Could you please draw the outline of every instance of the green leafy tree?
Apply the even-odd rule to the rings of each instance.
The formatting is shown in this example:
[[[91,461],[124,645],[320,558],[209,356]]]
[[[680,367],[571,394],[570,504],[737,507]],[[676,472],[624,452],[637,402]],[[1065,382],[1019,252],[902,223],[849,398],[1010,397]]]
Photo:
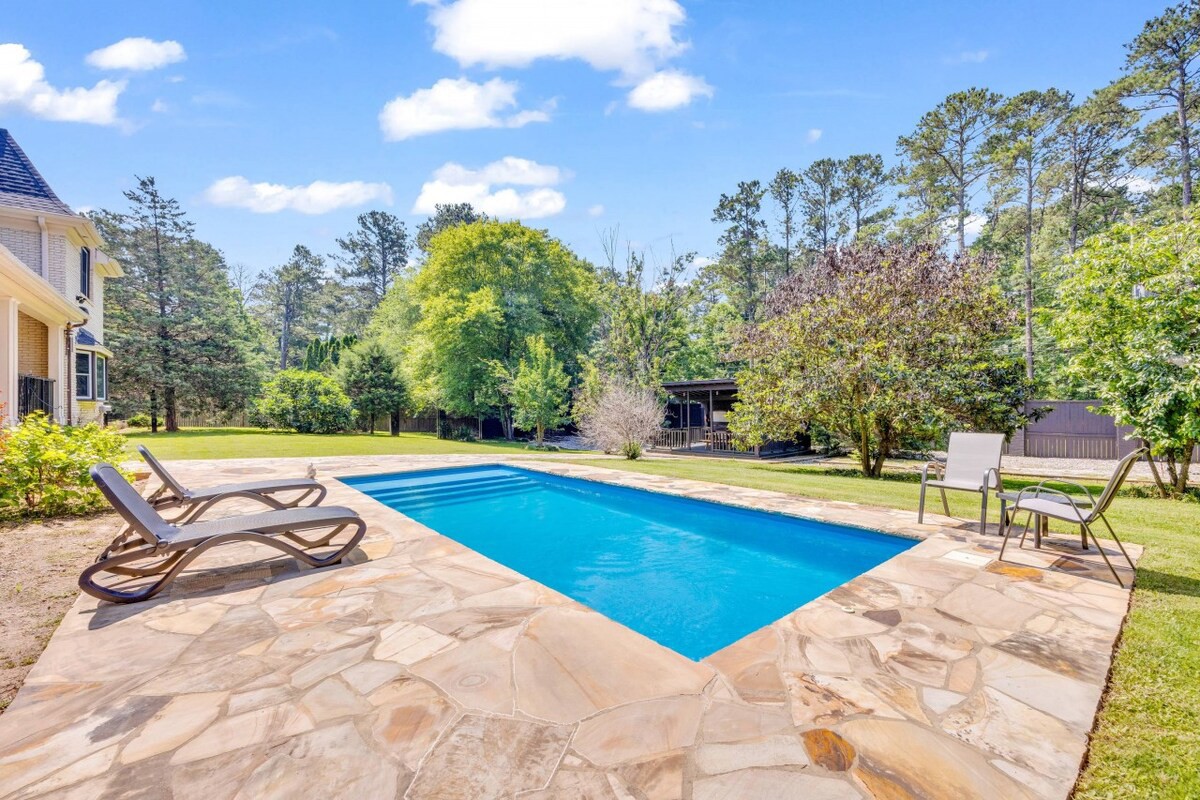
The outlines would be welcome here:
[[[500,418],[508,438],[512,438],[512,404],[502,393],[493,365],[496,361],[512,373],[525,351],[527,337],[541,335],[562,363],[577,364],[579,355],[585,351],[598,314],[595,269],[546,233],[514,222],[483,221],[449,227],[433,238],[428,258],[412,282],[412,298],[420,307],[420,319],[414,329],[410,351],[417,390],[423,403],[466,417],[495,412]]]
[[[435,204],[435,213],[418,227],[416,238],[417,247],[423,253],[428,255],[433,237],[442,231],[455,226],[486,220],[487,216],[476,211],[470,203],[455,203],[453,204]]]
[[[1008,190],[1014,192],[1022,209],[1024,324],[1024,352],[1027,377],[1032,380],[1035,374],[1034,321],[1036,276],[1034,262],[1034,240],[1041,215],[1036,213],[1041,205],[1045,205],[1057,187],[1049,175],[1062,158],[1060,125],[1071,109],[1071,95],[1054,89],[1043,91],[1027,91],[1009,98],[997,112],[999,122],[985,147],[988,157],[996,166],[994,185],[1002,191]]]
[[[410,246],[408,232],[404,223],[392,214],[380,211],[369,211],[357,217],[358,228],[346,237],[336,239],[340,250],[338,274],[349,286],[356,290],[364,310],[369,313],[381,302],[397,278],[404,274],[407,269]]]
[[[738,374],[740,402],[730,415],[730,428],[743,446],[789,439],[810,425],[820,426],[856,449],[864,475],[880,476],[885,458],[906,441],[926,439],[934,432],[953,425],[1011,432],[1023,422],[1023,408],[1031,386],[1022,377],[1019,362],[1002,355],[1002,346],[1014,323],[1014,315],[994,282],[995,269],[989,260],[968,254],[949,259],[940,247],[863,244],[827,250],[810,269],[782,283],[767,300],[765,320],[751,329],[737,351],[747,364]]]
[[[264,385],[262,394],[256,402],[254,411],[257,418],[270,427],[295,430],[300,433],[336,433],[350,428],[354,418],[351,401],[336,380],[322,373],[291,369],[278,372]]]
[[[991,169],[984,145],[994,126],[1001,96],[986,89],[973,88],[950,95],[934,109],[923,116],[912,134],[900,137],[897,149],[909,164],[904,174],[911,191],[924,198],[938,212],[949,211],[954,222],[958,253],[966,250],[966,223],[972,212],[972,198],[977,184]]]
[[[1165,115],[1151,123],[1144,141],[1161,154],[1157,160],[1163,177],[1179,179],[1181,186],[1180,203],[1185,208],[1191,205],[1194,173],[1194,145],[1197,105],[1200,100],[1200,64],[1196,61],[1200,53],[1200,1],[1187,0],[1169,8],[1159,16],[1146,22],[1142,31],[1126,48],[1125,75],[1114,84],[1117,91],[1138,103],[1139,110],[1149,113],[1166,111]]]
[[[515,372],[511,373],[501,364],[495,364],[503,383],[503,391],[512,404],[514,423],[525,430],[535,430],[536,444],[541,447],[546,429],[553,429],[567,422],[570,377],[542,334],[527,338],[527,355],[520,359]]]
[[[731,195],[722,194],[712,216],[712,221],[726,226],[718,239],[723,248],[721,258],[712,267],[713,272],[720,280],[729,299],[738,310],[744,320],[752,320],[756,315],[759,304],[769,285],[767,271],[762,262],[761,253],[762,239],[766,232],[766,224],[762,218],[762,201],[766,191],[757,180],[739,183],[736,192]]]
[[[1122,223],[1087,240],[1067,262],[1052,325],[1070,356],[1069,370],[1080,379],[1098,388],[1103,410],[1114,416],[1118,424],[1133,426],[1133,435],[1148,442],[1154,455],[1164,458],[1165,478],[1153,463],[1155,481],[1164,495],[1187,491],[1193,450],[1200,439],[1200,220],[1193,218],[1156,227],[1146,223]]]
[[[317,300],[325,279],[325,260],[303,245],[297,245],[288,261],[261,277],[255,288],[255,306],[262,317],[267,328],[277,335],[280,369],[285,369],[298,363],[305,342],[312,336],[310,332],[316,321]]]
[[[153,178],[139,178],[137,188],[124,193],[130,208],[124,212],[101,211],[93,217],[108,246],[108,252],[124,266],[125,277],[106,286],[108,344],[115,353],[110,363],[111,393],[119,407],[129,409],[140,406],[149,410],[152,430],[157,432],[160,411],[164,414],[166,430],[177,431],[179,410],[185,401],[192,409],[214,408],[225,411],[241,409],[257,389],[260,364],[256,356],[256,331],[240,306],[237,292],[230,283],[228,266],[218,250],[194,238],[193,227],[177,200],[162,195]]]
[[[367,340],[347,349],[341,356],[339,371],[340,381],[360,420],[366,421],[368,431],[374,432],[377,416],[397,414],[408,406],[407,389],[397,361],[379,341]]]

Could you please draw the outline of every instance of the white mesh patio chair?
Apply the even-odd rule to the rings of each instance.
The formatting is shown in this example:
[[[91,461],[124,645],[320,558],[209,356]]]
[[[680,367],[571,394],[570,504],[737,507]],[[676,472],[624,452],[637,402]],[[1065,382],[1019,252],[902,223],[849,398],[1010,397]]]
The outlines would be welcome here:
[[[1023,546],[1032,519],[1055,519],[1079,526],[1085,538],[1090,536],[1116,581],[1124,588],[1124,584],[1092,530],[1092,525],[1099,521],[1103,523],[1132,570],[1134,565],[1104,514],[1138,460],[1149,453],[1148,448],[1139,448],[1124,457],[1118,464],[1108,482],[1099,495],[1094,497],[1088,489],[1080,484],[1059,479],[1050,479],[1021,490],[1013,507],[1014,521],[1020,512],[1028,512],[1019,545]],[[1070,486],[1082,492],[1082,497],[1044,486],[1049,482]],[[1004,551],[1013,526],[1009,524],[1005,531],[999,559],[1003,561]]]
[[[918,522],[923,523],[927,487],[932,487],[939,491],[946,516],[951,516],[945,490],[966,491],[979,494],[981,498],[980,523],[980,534],[984,533],[986,528],[988,498],[989,492],[1002,490],[1000,465],[1005,435],[997,433],[953,432],[950,436],[946,462],[929,462],[922,468]],[[929,476],[932,468],[934,476]]]

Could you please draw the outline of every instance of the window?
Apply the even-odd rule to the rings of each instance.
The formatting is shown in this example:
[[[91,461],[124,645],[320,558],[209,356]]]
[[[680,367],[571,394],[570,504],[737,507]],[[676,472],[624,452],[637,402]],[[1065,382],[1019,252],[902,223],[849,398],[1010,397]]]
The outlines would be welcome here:
[[[107,399],[107,358],[97,355],[94,360],[95,364],[95,397],[98,399]]]
[[[80,274],[79,279],[80,293],[86,297],[92,298],[92,283],[90,250],[86,247],[80,249]]]
[[[84,352],[78,352],[75,358],[75,387],[76,397],[80,399],[92,399],[92,358],[90,353]]]

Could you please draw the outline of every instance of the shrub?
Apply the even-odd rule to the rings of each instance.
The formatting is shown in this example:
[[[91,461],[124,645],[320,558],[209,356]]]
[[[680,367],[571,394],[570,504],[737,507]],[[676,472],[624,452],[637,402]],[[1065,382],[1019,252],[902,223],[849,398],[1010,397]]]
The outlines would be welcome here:
[[[62,427],[40,412],[27,416],[20,426],[0,435],[0,516],[28,515],[45,516],[87,512],[103,506],[103,497],[95,487],[88,472],[89,468],[99,462],[119,463],[124,458],[125,438],[119,434],[94,424],[78,427]]]
[[[630,460],[640,458],[644,445],[651,443],[662,426],[664,415],[663,407],[652,391],[618,382],[614,382],[605,386],[581,420],[580,432],[585,440],[607,453],[619,452]]]
[[[139,412],[129,416],[126,420],[127,424],[131,427],[144,428],[150,427],[151,422],[149,414],[143,412]]]
[[[353,412],[349,398],[333,378],[318,372],[290,369],[279,373],[265,384],[263,394],[256,403],[254,409],[254,420],[269,427],[291,429],[301,433],[333,433],[345,430],[353,424]]]

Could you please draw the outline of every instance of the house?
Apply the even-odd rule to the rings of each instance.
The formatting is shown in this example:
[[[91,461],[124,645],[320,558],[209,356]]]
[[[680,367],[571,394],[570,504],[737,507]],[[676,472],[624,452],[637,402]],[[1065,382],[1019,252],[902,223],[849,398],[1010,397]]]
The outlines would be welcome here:
[[[28,413],[41,409],[63,423],[78,424],[100,419],[108,407],[107,360],[112,354],[104,345],[104,281],[122,276],[120,265],[102,252],[104,244],[92,221],[76,213],[59,199],[6,129],[0,128],[0,424],[12,424]]]
[[[663,429],[658,432],[652,448],[686,454],[736,456],[762,458],[788,456],[810,451],[810,442],[807,434],[799,432],[788,441],[770,441],[760,446],[748,449],[738,447],[734,442],[727,423],[727,415],[737,402],[738,388],[734,378],[680,381],[664,383],[661,387],[668,397]]]

